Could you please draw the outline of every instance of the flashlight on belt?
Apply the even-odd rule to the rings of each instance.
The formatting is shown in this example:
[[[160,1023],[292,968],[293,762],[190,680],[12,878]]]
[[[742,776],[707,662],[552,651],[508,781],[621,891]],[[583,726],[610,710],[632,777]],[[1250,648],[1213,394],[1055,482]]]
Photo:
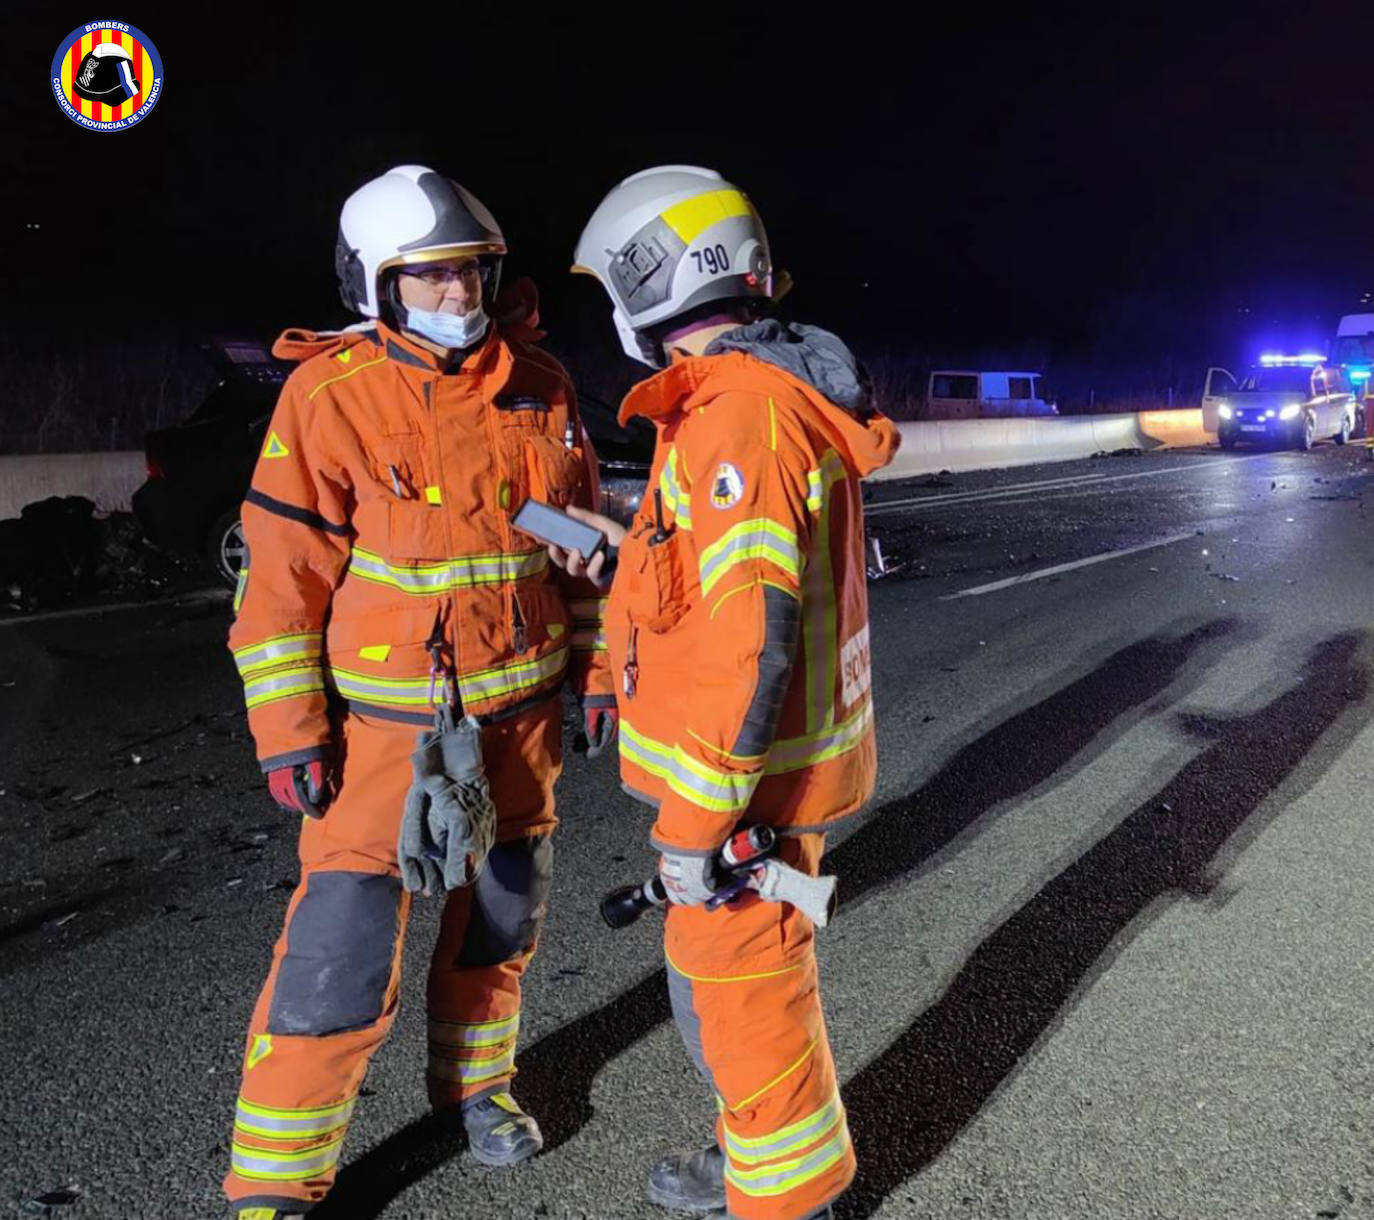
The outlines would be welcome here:
[[[715,860],[717,870],[728,878],[707,903],[708,909],[714,909],[738,896],[749,886],[749,871],[776,849],[776,835],[770,826],[756,825],[737,830],[718,851]],[[644,912],[667,903],[668,897],[660,875],[656,874],[642,885],[624,886],[607,893],[601,901],[601,915],[611,928],[623,928],[636,921]]]
[[[739,829],[719,850],[715,858],[718,876],[722,883],[705,905],[713,910],[734,900],[747,890],[754,891],[763,901],[792,904],[818,927],[826,927],[836,910],[836,879],[832,876],[813,877],[774,858],[777,844],[776,834],[770,826],[760,825]],[[618,888],[604,895],[600,907],[603,919],[613,929],[627,927],[648,910],[666,905],[669,896],[657,873],[646,883]]]

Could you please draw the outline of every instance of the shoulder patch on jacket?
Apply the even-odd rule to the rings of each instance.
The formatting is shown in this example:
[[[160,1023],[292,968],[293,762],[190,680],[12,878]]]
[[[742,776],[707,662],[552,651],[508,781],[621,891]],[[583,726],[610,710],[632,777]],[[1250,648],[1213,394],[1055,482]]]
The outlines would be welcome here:
[[[712,478],[710,500],[713,507],[722,510],[727,510],[738,504],[743,497],[745,485],[743,476],[737,466],[727,461],[719,464]]]
[[[281,440],[276,431],[270,431],[261,456],[264,460],[278,458],[290,457],[290,450]]]

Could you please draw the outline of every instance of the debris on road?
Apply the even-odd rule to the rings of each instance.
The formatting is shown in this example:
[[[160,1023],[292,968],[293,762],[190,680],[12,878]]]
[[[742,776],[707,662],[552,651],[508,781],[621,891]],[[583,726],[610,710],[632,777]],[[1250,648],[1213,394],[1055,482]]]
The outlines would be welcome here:
[[[49,1214],[53,1209],[72,1205],[80,1200],[81,1192],[73,1187],[48,1192],[25,1201],[23,1207],[28,1214]]]
[[[156,550],[144,539],[132,514],[119,512],[97,517],[93,501],[81,496],[50,497],[25,506],[18,517],[0,521],[0,610],[21,613],[55,608],[113,593],[160,596],[171,587],[201,584],[201,575],[189,561]]]

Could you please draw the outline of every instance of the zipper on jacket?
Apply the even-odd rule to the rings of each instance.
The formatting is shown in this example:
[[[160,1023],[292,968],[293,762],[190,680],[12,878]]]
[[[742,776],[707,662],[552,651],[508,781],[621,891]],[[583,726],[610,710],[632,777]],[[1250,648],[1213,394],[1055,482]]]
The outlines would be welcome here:
[[[636,695],[639,666],[637,660],[637,639],[638,627],[632,623],[630,627],[622,683],[623,690],[627,700],[633,699]]]

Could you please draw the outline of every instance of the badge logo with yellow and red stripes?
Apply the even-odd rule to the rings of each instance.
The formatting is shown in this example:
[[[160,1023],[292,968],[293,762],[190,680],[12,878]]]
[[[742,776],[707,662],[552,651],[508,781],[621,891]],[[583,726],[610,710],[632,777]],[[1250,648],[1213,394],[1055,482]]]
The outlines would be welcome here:
[[[123,131],[146,118],[161,96],[163,64],[153,43],[138,28],[118,21],[97,21],[77,27],[58,48],[52,63],[52,89],[59,106],[72,121],[91,131]]]

